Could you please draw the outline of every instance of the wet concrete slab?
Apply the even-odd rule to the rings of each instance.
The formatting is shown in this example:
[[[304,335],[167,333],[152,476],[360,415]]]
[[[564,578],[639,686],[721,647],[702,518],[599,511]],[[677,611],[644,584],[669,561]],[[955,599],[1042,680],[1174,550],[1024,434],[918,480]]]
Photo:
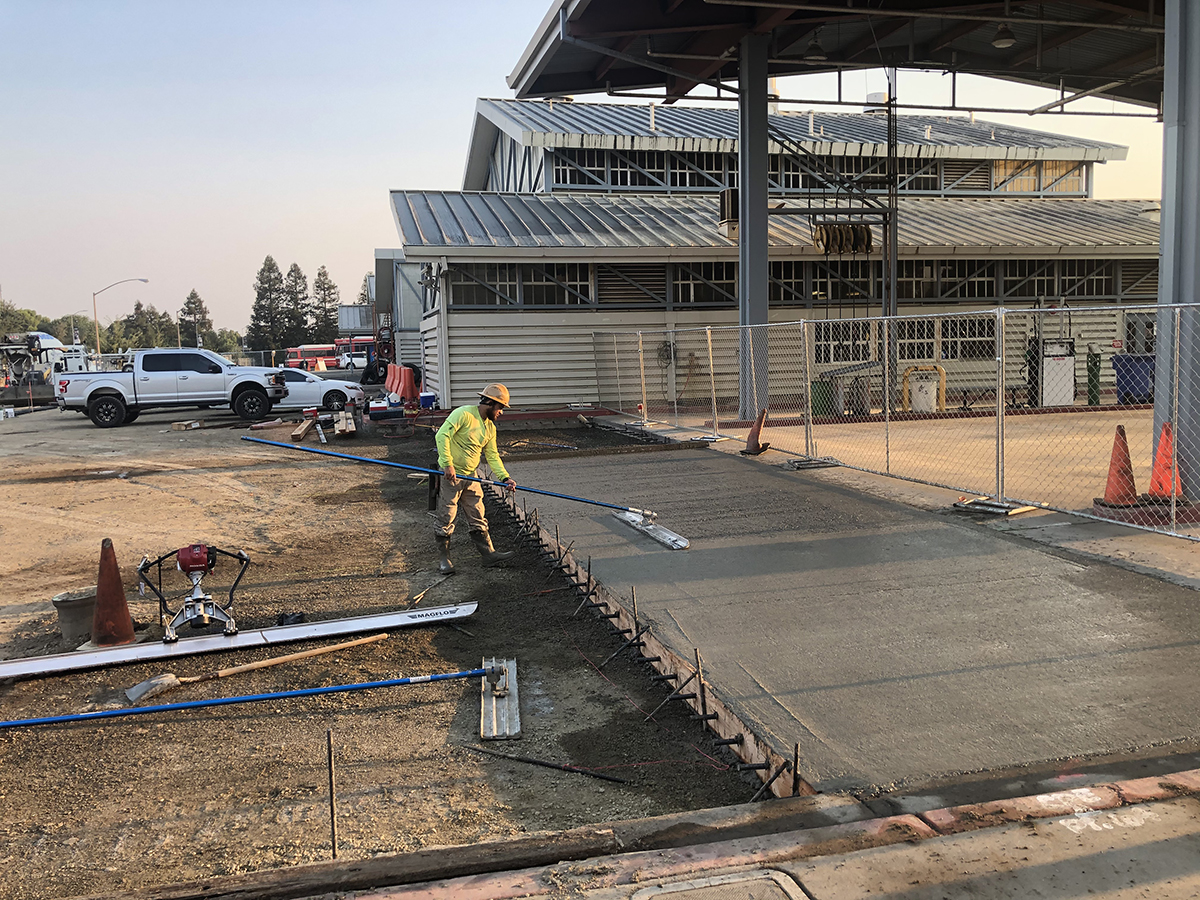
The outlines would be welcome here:
[[[668,551],[596,507],[531,495],[525,501],[560,528],[562,539],[612,592],[626,598],[634,585],[640,613],[681,656],[700,649],[709,683],[749,726],[786,758],[799,742],[802,776],[821,790],[856,789],[919,783],[956,774],[1194,739],[1200,729],[1200,684],[1191,676],[1200,660],[1200,622],[1195,591],[1088,559],[1079,559],[948,516],[921,510],[798,472],[705,449],[672,453],[514,464],[514,477],[539,488],[656,510],[662,524],[691,539],[689,551]]]

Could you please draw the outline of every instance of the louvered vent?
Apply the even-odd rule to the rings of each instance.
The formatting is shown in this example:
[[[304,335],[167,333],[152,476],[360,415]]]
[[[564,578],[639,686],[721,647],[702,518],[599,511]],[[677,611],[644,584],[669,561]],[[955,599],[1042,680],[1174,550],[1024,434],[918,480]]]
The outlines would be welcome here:
[[[662,265],[632,265],[610,266],[601,264],[597,266],[598,303],[625,304],[643,304],[655,302],[665,302],[666,294],[666,267]]]
[[[955,191],[990,191],[992,187],[992,175],[990,162],[983,162],[967,160],[944,160],[943,165],[943,184],[945,189]]]
[[[1142,260],[1123,260],[1121,266],[1121,286],[1122,294],[1138,296],[1157,296],[1158,292],[1159,266],[1158,260],[1150,259]]]

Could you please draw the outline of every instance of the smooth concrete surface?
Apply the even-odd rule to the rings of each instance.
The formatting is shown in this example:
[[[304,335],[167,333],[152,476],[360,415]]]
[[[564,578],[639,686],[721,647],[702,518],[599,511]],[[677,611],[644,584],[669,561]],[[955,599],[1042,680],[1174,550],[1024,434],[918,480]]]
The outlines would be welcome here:
[[[514,478],[531,486],[656,510],[662,524],[691,539],[689,551],[669,551],[595,507],[530,494],[525,500],[555,525],[581,563],[591,555],[593,574],[624,598],[636,586],[639,612],[684,657],[699,647],[710,685],[752,729],[786,758],[799,742],[802,775],[821,790],[862,789],[923,782],[960,773],[1194,739],[1200,727],[1200,683],[1192,676],[1200,660],[1200,632],[1194,591],[1099,562],[1073,559],[949,515],[933,513],[819,479],[819,472],[796,472],[708,449],[672,453],[514,463]]]
[[[1010,900],[1014,898],[1102,898],[1106,900],[1180,900],[1200,896],[1200,801],[1189,798],[1075,815],[945,837],[914,844],[901,844],[823,858],[800,864],[784,863],[779,867],[804,887],[800,895],[816,900],[936,900],[971,897],[975,900]]]

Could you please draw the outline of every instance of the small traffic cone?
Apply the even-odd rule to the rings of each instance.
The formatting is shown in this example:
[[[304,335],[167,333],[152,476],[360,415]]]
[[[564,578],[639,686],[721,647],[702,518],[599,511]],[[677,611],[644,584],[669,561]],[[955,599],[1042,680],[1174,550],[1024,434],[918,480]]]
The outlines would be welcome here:
[[[102,543],[92,630],[92,643],[102,647],[131,643],[135,640],[134,630],[111,538],[105,538]]]
[[[1146,497],[1152,501],[1169,501],[1172,495],[1173,441],[1173,432],[1171,424],[1168,420],[1163,425],[1155,456],[1150,484]],[[1177,470],[1174,479],[1174,495],[1180,499],[1183,495]]]
[[[1138,500],[1127,439],[1124,425],[1117,425],[1104,497],[1096,499],[1096,503],[1111,507],[1129,507],[1137,504]]]
[[[739,452],[743,455],[758,455],[769,449],[769,443],[760,443],[759,439],[761,432],[767,413],[767,409],[762,409],[756,419],[748,435],[745,450]]]

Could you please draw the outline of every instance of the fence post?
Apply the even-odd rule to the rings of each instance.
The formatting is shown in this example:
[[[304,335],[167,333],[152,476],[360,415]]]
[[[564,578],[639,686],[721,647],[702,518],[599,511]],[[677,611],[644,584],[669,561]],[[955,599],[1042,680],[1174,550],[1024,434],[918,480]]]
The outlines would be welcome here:
[[[884,317],[882,322],[883,330],[883,393],[882,402],[885,421],[885,472],[890,474],[890,413],[891,399],[890,360],[891,354],[889,338],[890,334],[890,318]]]
[[[745,326],[744,333],[740,339],[748,342],[749,356],[751,379],[751,389],[752,395],[755,400],[755,408],[752,412],[756,420],[759,412],[758,406],[757,377],[754,358],[754,334],[753,330],[754,326],[749,325]]]
[[[614,360],[614,367],[616,375],[617,398],[618,411],[623,413],[623,395],[621,385],[620,370],[620,366],[617,343],[617,333],[612,332]]]
[[[715,375],[713,358],[711,326],[707,326],[706,331],[710,378],[712,410],[712,420],[713,432],[712,437],[714,441],[719,437],[717,415],[717,399],[715,383]]]
[[[1006,360],[1005,335],[1006,319],[1004,307],[1000,307],[995,311],[996,319],[995,356],[996,360],[996,501],[1005,500],[1004,472],[1005,410],[1005,366]]]
[[[811,458],[814,456],[814,446],[812,428],[812,382],[811,363],[812,349],[810,337],[812,322],[807,320],[802,322],[805,381],[804,385],[805,407],[804,414],[805,436],[805,455]]]
[[[672,403],[674,415],[674,426],[679,429],[678,403],[679,397],[679,392],[677,384],[677,363],[678,345],[677,332],[671,329],[668,333],[668,339],[672,348],[670,356],[671,364],[671,370],[670,387],[672,394]]]
[[[647,414],[647,401],[645,377],[644,356],[643,340],[641,330],[638,333],[638,349],[641,392],[640,415],[640,425],[645,427],[648,423]]]
[[[1182,309],[1177,305],[1174,310],[1172,398],[1171,426],[1172,438],[1172,467],[1170,488],[1171,504],[1171,530],[1174,534],[1177,530],[1177,496],[1176,487],[1178,483],[1178,460],[1180,449],[1178,433],[1179,375],[1180,330]]]

